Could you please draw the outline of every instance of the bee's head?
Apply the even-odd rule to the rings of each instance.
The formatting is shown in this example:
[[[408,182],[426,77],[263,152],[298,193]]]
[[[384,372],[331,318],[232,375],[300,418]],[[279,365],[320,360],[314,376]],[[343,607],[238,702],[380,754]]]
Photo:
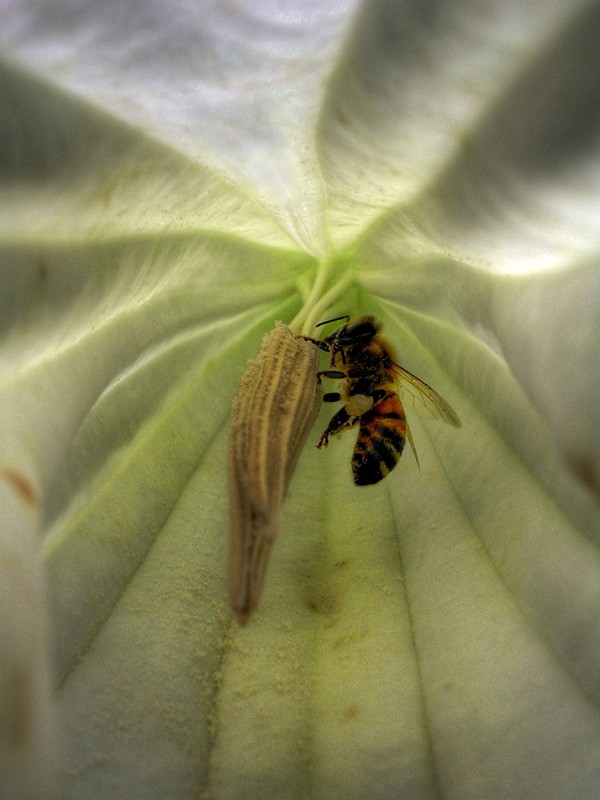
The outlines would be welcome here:
[[[331,362],[333,365],[337,353],[341,354],[342,362],[346,361],[344,349],[355,346],[364,346],[368,344],[378,332],[382,326],[373,316],[363,316],[355,318],[351,321],[348,315],[319,323],[318,327],[342,319],[347,320],[345,324],[336,329],[332,334],[324,338],[322,342],[326,344],[331,354]]]
[[[341,348],[351,346],[355,344],[366,344],[377,334],[381,327],[381,323],[376,320],[373,316],[361,316],[349,321],[335,331],[331,336],[326,338],[330,341],[336,342],[337,346]]]
[[[330,343],[342,340],[344,344],[352,343],[353,340],[367,342],[376,335],[383,325],[372,316],[368,315],[357,317],[350,321],[349,314],[336,318],[320,322],[316,327],[320,327],[342,319],[346,320],[345,324],[336,329],[333,333],[321,340]]]

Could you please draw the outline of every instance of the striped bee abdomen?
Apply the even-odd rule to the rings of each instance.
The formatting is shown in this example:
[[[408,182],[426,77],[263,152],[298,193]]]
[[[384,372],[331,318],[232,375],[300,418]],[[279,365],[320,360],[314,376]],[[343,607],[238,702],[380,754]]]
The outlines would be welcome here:
[[[397,394],[390,392],[369,411],[360,418],[360,427],[352,459],[352,467],[355,485],[369,485],[377,483],[394,468],[402,453],[406,437],[406,422],[403,406]]]

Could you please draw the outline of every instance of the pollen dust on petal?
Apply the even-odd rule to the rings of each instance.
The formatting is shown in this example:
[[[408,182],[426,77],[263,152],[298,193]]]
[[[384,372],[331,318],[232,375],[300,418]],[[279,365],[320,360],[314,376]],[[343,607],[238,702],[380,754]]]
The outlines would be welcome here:
[[[16,470],[8,467],[0,467],[0,478],[3,478],[27,505],[32,508],[36,508],[39,504],[39,499],[35,490],[31,483],[23,474]]]
[[[358,706],[355,704],[351,704],[344,709],[343,714],[343,718],[346,722],[354,719],[358,717],[360,712]]]

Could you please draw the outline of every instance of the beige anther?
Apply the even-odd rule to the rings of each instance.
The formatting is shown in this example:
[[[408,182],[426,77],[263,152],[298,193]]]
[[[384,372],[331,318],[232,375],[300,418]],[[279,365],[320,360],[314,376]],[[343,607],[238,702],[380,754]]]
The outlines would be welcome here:
[[[265,337],[259,357],[250,362],[233,401],[229,434],[228,466],[230,509],[229,564],[229,596],[231,605],[241,624],[245,624],[260,598],[272,544],[281,529],[282,507],[288,485],[300,453],[319,410],[320,398],[317,392],[316,374],[318,367],[317,348],[293,334],[288,326],[278,321],[274,330]]]

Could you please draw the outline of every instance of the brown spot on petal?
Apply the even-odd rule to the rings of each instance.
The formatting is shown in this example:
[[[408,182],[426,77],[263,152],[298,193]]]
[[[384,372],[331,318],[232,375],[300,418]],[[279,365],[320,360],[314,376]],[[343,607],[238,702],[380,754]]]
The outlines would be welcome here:
[[[355,704],[351,704],[344,710],[343,715],[343,719],[347,721],[353,720],[358,716],[359,712],[358,706]]]
[[[586,486],[594,491],[598,495],[600,495],[600,481],[595,466],[590,459],[584,458],[572,461],[572,466],[577,476]]]
[[[4,478],[27,505],[31,507],[37,507],[40,503],[36,492],[32,484],[23,474],[16,470],[8,467],[0,467],[0,477]]]

